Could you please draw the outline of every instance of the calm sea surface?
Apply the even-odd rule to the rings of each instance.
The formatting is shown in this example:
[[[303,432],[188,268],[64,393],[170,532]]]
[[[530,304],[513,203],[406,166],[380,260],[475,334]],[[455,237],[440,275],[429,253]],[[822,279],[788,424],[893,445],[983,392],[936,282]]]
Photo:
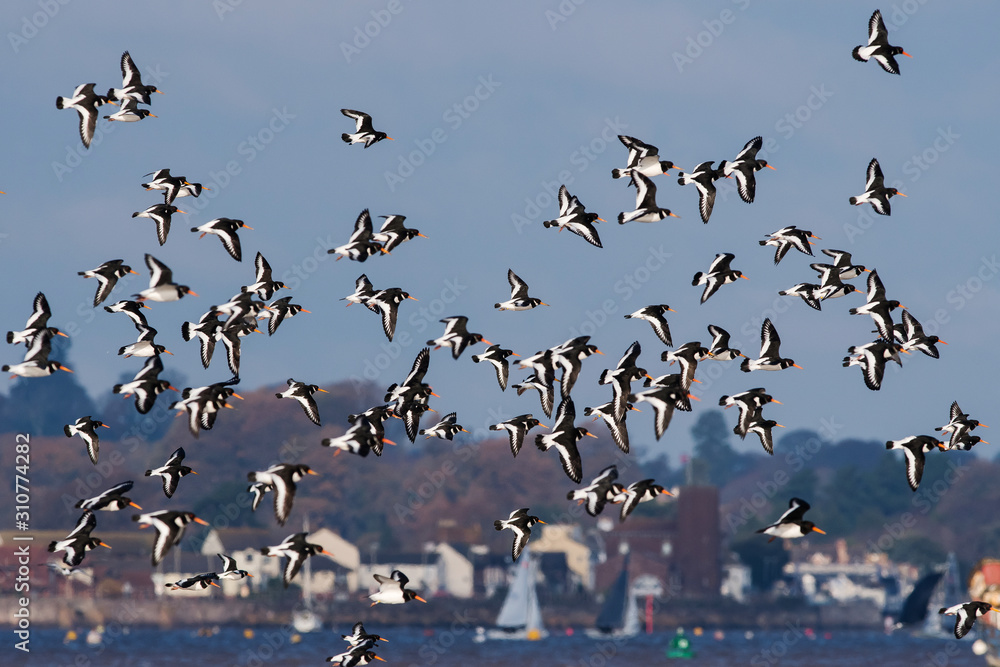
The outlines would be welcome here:
[[[920,639],[904,634],[892,635],[851,631],[809,634],[796,627],[783,632],[758,632],[748,640],[741,631],[728,631],[720,641],[710,634],[691,638],[697,654],[693,660],[666,660],[663,652],[673,633],[665,632],[618,641],[588,639],[581,632],[573,636],[555,635],[537,642],[493,641],[478,644],[472,641],[473,630],[466,628],[441,628],[428,635],[423,629],[374,627],[367,630],[387,635],[390,641],[380,646],[378,652],[388,666],[431,666],[604,667],[610,665],[638,666],[656,664],[694,665],[811,666],[946,667],[984,665],[985,661],[971,653],[971,640]],[[225,628],[213,637],[199,637],[195,631],[134,628],[126,634],[113,627],[104,637],[104,644],[92,647],[84,644],[85,631],[77,641],[64,645],[64,630],[32,630],[30,655],[14,649],[14,633],[5,631],[5,644],[0,651],[0,665],[34,665],[48,667],[139,667],[200,665],[246,667],[319,665],[346,646],[339,635],[351,631],[347,627],[307,634],[296,644],[282,628],[260,627],[249,640],[240,629]]]

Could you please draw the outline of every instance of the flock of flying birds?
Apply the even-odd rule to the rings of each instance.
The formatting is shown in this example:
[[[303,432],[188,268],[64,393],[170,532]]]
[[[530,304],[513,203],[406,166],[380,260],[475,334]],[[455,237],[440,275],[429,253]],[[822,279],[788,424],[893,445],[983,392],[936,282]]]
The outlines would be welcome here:
[[[224,304],[213,306],[197,321],[180,325],[184,341],[198,340],[203,367],[209,369],[217,342],[224,346],[231,380],[180,390],[158,377],[164,369],[160,354],[173,354],[157,342],[143,311],[149,302],[171,302],[197,293],[174,281],[170,267],[146,252],[149,288],[103,309],[126,315],[138,330],[137,342],[120,347],[118,354],[146,359],[133,381],[113,386],[112,392],[134,397],[137,412],[147,414],[161,392],[174,391],[181,396],[169,406],[185,414],[192,437],[210,429],[231,398],[239,398],[240,341],[266,319],[269,336],[287,319],[307,310],[287,297],[270,300],[285,285],[273,279],[266,258],[256,253],[254,279]],[[666,348],[659,359],[678,364],[678,372],[655,378],[639,365],[640,343],[632,343],[614,367],[603,370],[598,383],[611,386],[611,401],[584,409],[584,415],[603,420],[622,453],[630,452],[626,419],[638,403],[649,403],[654,414],[654,435],[658,440],[668,428],[675,410],[691,411],[691,388],[699,362],[740,362],[744,373],[802,368],[781,354],[778,331],[769,319],[762,322],[760,356],[753,358],[730,346],[728,331],[710,323],[711,345],[693,341],[674,347],[666,315],[673,310],[665,304],[650,304],[624,317],[648,322]],[[419,434],[449,440],[464,430],[453,411],[432,426],[420,430],[420,422],[435,394],[425,379],[433,349],[448,348],[456,361],[468,349],[481,343],[487,348],[471,359],[493,365],[501,391],[507,389],[512,352],[469,330],[467,316],[442,318],[446,330],[419,352],[406,379],[387,388],[383,403],[347,417],[350,427],[342,436],[322,440],[321,445],[358,456],[382,455],[387,418],[400,418],[411,443]],[[866,387],[880,390],[886,364],[916,351],[937,359],[939,338],[925,335],[918,320],[896,300],[889,300],[877,271],[853,263],[850,252],[823,248],[830,262],[811,264],[818,281],[800,283],[779,294],[799,297],[817,311],[825,301],[861,291],[848,282],[868,272],[866,302],[849,313],[872,317],[876,339],[849,348],[842,365],[860,367]],[[542,451],[555,450],[566,475],[578,485],[584,477],[578,441],[594,434],[576,424],[576,409],[571,394],[585,359],[602,352],[583,335],[521,358],[519,366],[531,372],[513,387],[519,394],[537,390],[543,414],[556,417],[551,429],[528,412],[489,427],[507,432],[512,456],[517,456],[528,433],[537,426],[550,430],[535,435],[534,444]],[[98,96],[91,82],[78,87],[71,98],[58,97],[57,108],[74,108],[79,114],[81,139],[86,147],[94,136],[98,105],[122,102],[122,109],[107,120],[137,121],[154,114],[138,107],[160,90],[142,84],[138,69],[127,51],[121,57],[122,87]],[[757,135],[731,160],[702,162],[689,172],[679,171],[678,184],[697,188],[701,220],[708,224],[716,201],[715,180],[734,177],[741,200],[751,204],[756,198],[756,173],[772,166],[756,157],[763,140]],[[676,166],[660,157],[658,148],[633,137],[619,136],[628,153],[627,166],[612,170],[613,179],[627,178],[636,191],[636,209],[619,213],[618,224],[657,222],[677,215],[657,204],[654,180]],[[71,370],[49,357],[53,336],[66,335],[48,324],[51,313],[44,295],[39,292],[24,330],[8,332],[7,341],[28,348],[22,362],[1,367],[14,376],[33,378]],[[947,442],[926,434],[887,442],[887,448],[904,451],[907,480],[914,491],[919,486],[926,452],[971,448],[982,440],[970,431],[982,425],[952,403],[949,422],[938,429]],[[583,487],[567,493],[595,517],[610,503],[619,505],[623,522],[637,505],[671,493],[650,479],[623,485],[613,464]],[[68,537],[50,544],[49,551],[65,551],[64,564],[79,567],[87,551],[106,544],[91,535],[97,524],[94,512],[139,507],[126,496],[134,484],[128,480],[77,504],[84,512]],[[348,242],[328,252],[358,262],[393,251],[423,233],[404,226],[405,215],[388,215],[377,233],[367,208],[358,217]],[[275,520],[282,526],[290,515],[297,486],[306,476],[318,474],[305,464],[281,464],[247,474],[255,511],[266,493],[273,493]],[[753,432],[768,454],[773,454],[772,428],[782,425],[763,416],[763,407],[780,402],[759,387],[719,399],[720,406],[740,408],[734,432],[742,438]],[[177,197],[198,197],[205,188],[160,168],[142,187],[163,192],[164,200],[132,215],[154,220],[158,245],[166,243]],[[399,306],[412,297],[400,287],[376,289],[363,273],[346,299],[380,316],[385,337],[393,339]],[[153,526],[157,532],[150,559],[155,567],[180,540],[188,523],[207,523],[188,511],[162,510],[133,515],[140,527]],[[544,228],[568,229],[596,247],[603,247],[596,225],[603,220],[561,186],[558,217],[543,223]],[[299,532],[261,550],[264,555],[287,558],[283,578],[286,588],[309,556],[329,553]],[[899,74],[894,56],[908,53],[890,44],[879,10],[870,20],[868,43],[853,50],[856,60],[875,59],[888,73]],[[695,273],[691,284],[703,287],[702,304],[726,285],[747,277],[733,267],[734,253],[719,253],[706,272]],[[864,193],[850,198],[851,205],[870,204],[879,215],[890,215],[889,198],[904,194],[886,186],[877,159],[869,161]],[[777,522],[758,531],[772,537],[793,538],[822,531],[802,517],[810,505],[795,497]],[[776,265],[793,249],[812,257],[813,232],[789,225],[768,235],[759,245],[774,247]],[[190,231],[217,236],[232,259],[243,260],[238,231],[251,228],[239,219],[217,218]],[[366,664],[379,657],[371,650],[382,637],[366,634],[360,622],[348,639],[349,650],[329,660],[344,665]],[[396,570],[390,576],[374,575],[381,589],[370,596],[374,604],[425,600],[408,588],[406,575]],[[131,268],[118,258],[79,275],[99,281],[93,306],[101,305]],[[517,560],[529,538],[532,525],[545,522],[520,507],[493,525],[514,531],[512,558]],[[294,398],[312,423],[322,424],[314,394],[325,391],[317,385],[289,378],[278,399]],[[233,559],[220,553],[224,571],[205,573],[166,585],[174,589],[217,586],[217,580],[247,577]],[[343,142],[370,147],[390,136],[374,129],[371,115],[344,108],[341,113],[356,122],[356,133],[342,135]],[[144,473],[161,477],[167,499],[175,494],[181,478],[195,472],[183,464],[184,450],[179,447],[163,466]],[[509,269],[510,300],[494,304],[497,310],[523,311],[548,304],[530,295],[527,283]],[[64,427],[66,436],[83,438],[91,462],[98,462],[100,421],[87,415]],[[987,606],[975,602],[940,610],[959,615],[955,636],[961,637]],[[902,308],[901,323],[892,322],[895,309]],[[555,382],[559,383],[560,403],[555,407]],[[631,387],[642,379],[642,391]]]

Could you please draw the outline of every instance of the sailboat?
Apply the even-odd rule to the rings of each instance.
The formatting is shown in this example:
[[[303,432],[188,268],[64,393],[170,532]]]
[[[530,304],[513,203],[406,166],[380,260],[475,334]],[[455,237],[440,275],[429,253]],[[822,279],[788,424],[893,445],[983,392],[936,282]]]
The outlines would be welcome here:
[[[311,588],[312,580],[312,567],[310,558],[306,558],[302,582],[302,606],[297,608],[293,611],[292,624],[296,631],[300,633],[306,633],[318,631],[322,628],[322,621],[320,617],[314,610]],[[309,525],[308,514],[303,519],[303,531],[309,533]]]
[[[593,638],[622,638],[633,637],[639,633],[640,627],[638,608],[635,597],[630,591],[628,570],[630,557],[626,552],[621,572],[610,589],[595,622],[595,627],[585,629],[587,636]]]
[[[536,591],[537,561],[531,558],[530,548],[526,547],[519,558],[515,576],[496,620],[496,627],[487,629],[477,628],[476,641],[483,641],[487,639],[520,640],[538,640],[549,636],[544,626]]]

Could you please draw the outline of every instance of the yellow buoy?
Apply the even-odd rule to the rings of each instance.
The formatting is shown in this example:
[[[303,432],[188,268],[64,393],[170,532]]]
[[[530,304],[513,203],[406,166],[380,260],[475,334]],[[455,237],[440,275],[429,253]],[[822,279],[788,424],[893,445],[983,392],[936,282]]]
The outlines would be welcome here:
[[[536,641],[541,639],[540,633],[538,629],[530,629],[527,634],[527,639],[529,640]]]

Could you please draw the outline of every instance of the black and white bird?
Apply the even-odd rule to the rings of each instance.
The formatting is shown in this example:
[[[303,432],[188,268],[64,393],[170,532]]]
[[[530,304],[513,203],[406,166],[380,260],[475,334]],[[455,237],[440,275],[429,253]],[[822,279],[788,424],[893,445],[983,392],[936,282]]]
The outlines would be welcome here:
[[[274,335],[281,323],[291,318],[300,313],[312,313],[309,310],[298,304],[291,303],[292,296],[288,296],[272,301],[260,315],[259,320],[267,320],[267,329],[269,337]]]
[[[644,368],[636,366],[641,351],[641,347],[638,341],[634,341],[629,347],[618,362],[615,368],[603,370],[597,382],[602,385],[611,384],[613,393],[613,415],[616,420],[622,420],[627,410],[628,397],[631,393],[631,382],[645,377],[652,379]]]
[[[692,282],[693,286],[705,285],[700,301],[703,305],[722,285],[731,283],[740,278],[750,280],[739,270],[734,270],[729,266],[735,255],[731,253],[718,253],[707,272],[699,272],[694,275]]]
[[[341,635],[342,639],[346,640],[350,646],[357,646],[363,643],[370,642],[376,642],[381,641],[388,642],[388,640],[376,634],[366,632],[362,622],[356,622],[352,628],[352,635]]]
[[[374,452],[377,456],[381,456],[384,444],[396,444],[391,441],[377,435],[373,430],[373,424],[366,418],[360,418],[341,436],[323,439],[320,444],[324,446],[334,448],[334,456],[338,455],[341,451],[367,458],[368,452]]]
[[[316,392],[329,393],[315,384],[309,384],[289,378],[286,382],[288,388],[284,391],[275,393],[276,398],[291,398],[298,401],[302,407],[304,412],[311,422],[319,426],[321,425],[320,418],[316,402],[313,396]]]
[[[219,579],[236,580],[241,580],[247,577],[254,577],[246,569],[237,569],[237,563],[236,559],[220,553],[216,555],[223,561],[223,571],[218,573]]]
[[[673,381],[669,383],[654,385],[649,389],[629,397],[630,403],[646,402],[652,406],[654,413],[654,431],[656,439],[660,439],[669,426],[675,410],[691,411],[690,397],[687,391],[682,387],[682,375],[672,375]],[[661,377],[659,381],[664,381]]]
[[[126,399],[134,394],[136,411],[140,414],[147,414],[153,407],[158,395],[168,390],[180,392],[177,388],[172,386],[169,381],[159,379],[159,374],[163,369],[163,365],[158,354],[148,357],[142,368],[134,377],[131,382],[113,385],[112,393],[123,395]]]
[[[121,312],[129,318],[138,331],[141,331],[149,326],[146,317],[141,311],[150,307],[139,301],[121,300],[114,304],[104,307],[105,311],[111,313]]]
[[[618,217],[619,224],[625,224],[629,222],[657,222],[668,217],[680,218],[668,209],[658,206],[656,202],[656,186],[648,177],[639,172],[633,172],[632,177],[637,186],[635,210],[628,212],[621,212]]]
[[[193,522],[208,526],[208,523],[191,512],[187,511],[162,510],[154,512],[133,515],[132,520],[139,523],[140,528],[153,526],[157,534],[153,545],[151,561],[154,567],[159,564],[172,546],[178,545],[183,536],[187,524]]]
[[[626,423],[627,411],[632,410],[639,411],[630,403],[626,403],[626,412],[620,417],[615,416],[615,401],[610,401],[606,403],[596,406],[584,408],[584,415],[593,417],[593,421],[603,419],[615,443],[623,453],[629,453],[630,449],[629,436]]]
[[[753,203],[755,196],[755,189],[756,183],[755,172],[765,168],[776,169],[766,161],[755,157],[762,146],[763,141],[761,136],[757,136],[746,143],[741,151],[732,162],[723,161],[719,163],[719,169],[724,177],[732,176],[736,178],[739,195],[744,202]]]
[[[277,522],[280,526],[284,525],[291,511],[297,487],[297,483],[307,475],[319,475],[306,464],[295,464],[279,463],[263,471],[248,472],[247,476],[248,482],[262,484],[270,487],[274,492],[274,509]]]
[[[790,539],[803,537],[811,532],[826,534],[813,523],[803,518],[806,511],[810,510],[810,505],[805,501],[798,498],[790,498],[789,507],[775,523],[756,531],[770,536],[769,543],[777,538]]]
[[[652,501],[662,495],[672,496],[673,494],[661,485],[655,483],[654,479],[645,479],[633,483],[621,489],[612,499],[612,503],[621,503],[620,518],[621,523],[629,516],[640,503]]]
[[[368,301],[375,293],[373,286],[365,273],[355,280],[355,292],[347,296],[340,299],[348,301],[347,306],[355,304],[367,305]],[[374,310],[370,305],[368,308]]]
[[[704,359],[712,359],[726,361],[730,361],[740,357],[747,357],[740,350],[730,347],[730,335],[728,331],[714,324],[711,324],[707,327],[710,334],[713,338]]]
[[[199,574],[170,583],[163,584],[172,590],[193,589],[205,589],[211,586],[222,588],[217,582],[219,578],[218,574],[214,572],[208,572]]]
[[[590,484],[582,488],[567,492],[567,500],[576,500],[580,504],[584,504],[587,512],[590,516],[598,516],[603,510],[607,502],[611,501],[623,487],[615,482],[619,475],[616,464],[612,464],[601,471],[597,477],[593,478]]]
[[[948,449],[955,449],[960,448],[959,443],[968,436],[969,432],[980,426],[988,429],[988,425],[981,423],[979,420],[971,419],[968,413],[963,413],[956,400],[951,405],[949,411],[949,422],[942,427],[935,428],[935,430],[949,435]]]
[[[107,99],[123,101],[130,99],[147,105],[151,103],[150,94],[155,93],[163,94],[155,85],[142,85],[140,71],[127,50],[121,55],[120,65],[123,82],[120,89],[110,88],[107,94]]]
[[[866,190],[861,195],[849,197],[850,205],[861,205],[868,202],[879,215],[891,215],[890,198],[896,195],[906,197],[906,195],[895,188],[888,188],[884,186],[884,178],[877,159],[872,157],[867,169]]]
[[[665,312],[677,312],[665,304],[652,304],[644,307],[630,314],[624,316],[625,319],[635,319],[644,320],[650,323],[657,337],[667,346],[672,346],[672,341],[669,326],[665,316]]]
[[[219,332],[224,324],[219,318],[219,312],[213,307],[199,318],[197,323],[188,321],[182,323],[181,330],[182,337],[185,342],[198,338],[200,345],[200,358],[204,368],[208,369],[213,355]]]
[[[884,376],[885,366],[888,361],[893,361],[902,366],[899,352],[904,351],[901,345],[884,339],[879,339],[868,344],[860,346],[853,346],[848,349],[848,356],[843,359],[843,366],[848,367],[856,365],[861,368],[866,386],[873,391],[879,391]]]
[[[426,345],[434,345],[436,350],[443,346],[451,348],[453,358],[457,360],[468,346],[481,342],[488,346],[494,344],[484,338],[482,334],[468,332],[467,328],[468,316],[450,316],[439,321],[446,324],[445,332],[439,338],[427,341]]]
[[[134,356],[137,357],[148,358],[166,353],[167,354],[174,355],[165,346],[155,343],[155,338],[158,332],[155,328],[147,327],[140,329],[140,333],[136,342],[132,344],[120,347],[117,354],[126,358]]]
[[[819,284],[809,291],[809,296],[820,302],[827,299],[842,297],[860,291],[849,283],[844,283],[842,269],[833,264],[813,263],[809,267],[818,272]]]
[[[892,321],[891,312],[897,308],[906,308],[899,301],[887,299],[884,286],[876,270],[872,269],[869,274],[867,281],[867,288],[866,303],[862,306],[850,309],[849,313],[853,315],[860,314],[867,314],[871,316],[876,326],[878,335],[889,342],[895,339],[894,326]]]
[[[8,331],[6,338],[8,344],[18,344],[23,343],[30,348],[34,338],[48,329],[51,334],[68,337],[65,333],[61,332],[56,328],[47,326],[48,322],[51,317],[51,310],[44,293],[38,291],[33,300],[33,308],[31,314],[26,321],[25,328],[19,331]]]
[[[402,604],[409,601],[416,600],[426,603],[426,599],[421,598],[415,591],[405,588],[409,581],[408,577],[399,570],[393,570],[389,577],[379,574],[372,575],[379,584],[379,590],[368,596],[372,601],[371,607],[378,603],[389,604]]]
[[[179,197],[190,196],[199,197],[202,190],[211,190],[211,188],[205,187],[198,183],[192,183],[186,180],[186,176],[172,176],[169,169],[161,169],[148,173],[144,176],[152,176],[150,181],[140,185],[147,190],[164,190],[164,204],[172,205],[175,199]]]
[[[472,361],[476,363],[485,361],[491,364],[495,367],[496,375],[498,383],[502,391],[505,391],[508,382],[509,372],[509,363],[507,360],[509,356],[520,356],[509,349],[502,349],[498,344],[492,344],[481,354],[471,356]]]
[[[417,299],[398,287],[375,291],[364,304],[372,311],[380,314],[383,330],[388,340],[392,342],[398,316],[398,309],[401,303],[408,299],[416,301]]]
[[[822,253],[832,258],[833,266],[839,269],[841,280],[849,280],[858,277],[861,273],[869,271],[865,266],[853,264],[852,254],[845,251],[833,249],[821,249]]]
[[[733,430],[736,435],[744,438],[758,409],[770,402],[781,404],[781,402],[775,399],[762,387],[748,390],[731,396],[725,395],[720,398],[719,405],[726,409],[736,405],[739,409],[739,416],[737,425]]]
[[[190,228],[192,232],[200,233],[199,238],[203,238],[206,234],[212,234],[218,237],[231,257],[237,261],[242,261],[241,243],[237,233],[240,228],[254,230],[241,220],[222,217],[214,219],[199,226]]]
[[[489,426],[489,430],[494,431],[498,431],[503,430],[507,432],[511,451],[515,458],[520,450],[526,435],[530,430],[536,426],[540,426],[544,428],[549,428],[534,418],[532,414],[528,413]]]
[[[127,274],[138,274],[120,259],[106,261],[92,270],[78,272],[78,275],[88,278],[97,278],[98,286],[93,302],[94,308],[106,300],[113,290],[118,280]]]
[[[166,242],[169,232],[173,213],[186,213],[175,206],[161,203],[150,206],[146,210],[134,212],[132,218],[141,217],[150,219],[154,221],[156,225],[156,231],[158,243],[162,246]]]
[[[886,450],[898,449],[903,451],[904,455],[907,481],[912,491],[917,491],[922,477],[925,461],[925,455],[935,449],[944,449],[943,443],[933,436],[925,435],[909,436],[898,440],[886,442]]]
[[[661,353],[661,360],[670,364],[679,363],[680,369],[681,386],[686,392],[693,382],[699,382],[695,378],[695,374],[700,361],[706,358],[709,350],[696,341],[691,341],[672,350],[668,350]],[[661,384],[653,379],[653,384]]]
[[[457,413],[452,412],[445,415],[440,421],[429,428],[420,430],[418,434],[425,435],[427,439],[435,437],[451,441],[457,433],[462,432],[467,433],[469,432],[457,423]]]
[[[139,108],[139,102],[130,98],[122,102],[119,110],[112,114],[104,116],[105,119],[110,121],[131,122],[137,122],[149,117],[158,117],[148,110]]]
[[[183,448],[179,446],[170,456],[163,466],[145,471],[143,476],[161,476],[163,483],[163,490],[167,498],[171,498],[177,489],[180,478],[190,474],[198,474],[188,466],[182,465],[185,456],[185,452]]]
[[[772,428],[776,427],[784,428],[783,425],[774,420],[764,419],[762,412],[762,406],[757,406],[753,411],[746,424],[746,434],[754,434],[759,438],[764,451],[772,456],[774,447]],[[740,428],[739,424],[733,431],[738,433],[736,429]]]
[[[96,431],[97,427],[111,428],[100,420],[94,420],[88,415],[77,419],[75,423],[64,425],[63,430],[66,437],[72,437],[78,435],[83,439],[86,445],[88,455],[92,463],[96,465],[98,461],[99,451],[99,437]]]
[[[680,172],[678,182],[681,186],[694,184],[699,191],[699,209],[702,221],[707,224],[713,211],[717,192],[714,181],[724,178],[723,169],[711,167],[714,161],[708,161],[699,164],[690,172]]]
[[[947,343],[935,335],[930,336],[926,335],[921,324],[909,311],[904,309],[902,313],[902,322],[894,325],[894,333],[904,349],[911,352],[917,350],[935,359],[939,358],[939,352],[935,345],[939,343],[947,346]]]
[[[1000,609],[995,608],[989,603],[981,601],[972,601],[963,603],[946,608],[941,608],[938,613],[945,615],[956,615],[956,623],[954,633],[957,639],[963,638],[973,627],[978,618],[985,615],[991,611],[1000,613]]]
[[[583,436],[597,437],[584,428],[575,426],[576,413],[574,404],[571,398],[565,398],[561,402],[557,411],[555,422],[549,434],[536,434],[535,443],[539,450],[544,451],[554,448],[559,455],[562,467],[567,476],[578,484],[582,478],[582,463],[577,443]]]
[[[766,318],[762,324],[761,333],[761,343],[760,356],[756,359],[745,358],[741,364],[741,371],[748,372],[759,370],[776,371],[791,367],[802,368],[791,359],[782,358],[780,354],[780,338],[770,318]]]
[[[852,52],[853,58],[858,61],[866,62],[873,58],[887,73],[899,75],[899,68],[895,56],[899,55],[912,56],[904,51],[902,47],[890,45],[888,41],[888,32],[884,23],[880,10],[876,9],[869,20],[869,35],[867,44],[855,47]]]
[[[630,185],[634,183],[633,173],[637,173],[650,178],[658,175],[665,174],[672,168],[677,168],[672,161],[660,160],[658,148],[633,137],[618,134],[619,141],[629,150],[627,166],[622,169],[616,168],[612,170],[612,178],[617,179],[630,176]]]
[[[810,238],[821,239],[808,230],[799,229],[794,225],[782,228],[768,235],[767,239],[759,241],[760,246],[775,246],[774,264],[778,265],[790,249],[794,248],[802,253],[813,256]]]
[[[495,520],[494,523],[495,530],[500,531],[506,529],[511,529],[514,533],[514,541],[512,545],[512,560],[516,562],[528,541],[531,533],[531,527],[538,523],[543,524],[547,523],[536,516],[528,515],[529,508],[521,508],[511,512],[507,520]]]
[[[508,301],[496,303],[494,307],[499,310],[507,310],[516,311],[532,309],[540,305],[549,306],[540,299],[528,296],[528,284],[515,274],[512,269],[508,269],[507,277],[511,288],[511,297]]]
[[[320,554],[332,557],[334,555],[327,551],[320,545],[307,542],[308,533],[302,532],[287,536],[279,545],[261,548],[261,554],[270,557],[287,557],[283,573],[283,580],[284,586],[286,589],[299,571],[307,558]]]
[[[565,185],[561,185],[557,195],[560,207],[559,216],[553,220],[543,221],[543,228],[557,227],[560,233],[564,228],[583,238],[591,244],[599,248],[603,247],[600,237],[594,225],[598,222],[605,222],[595,213],[586,211],[585,207],[576,196],[570,195]]]
[[[330,663],[336,667],[358,667],[370,664],[373,660],[383,661],[385,660],[373,652],[370,647],[374,645],[374,642],[368,642],[351,647],[346,651],[336,655],[327,657],[325,661]]]
[[[418,229],[405,227],[403,223],[407,216],[395,214],[381,217],[385,219],[379,231],[372,233],[372,239],[381,244],[387,254],[389,253],[404,242],[412,239],[416,237],[427,238],[424,234],[420,233]]]
[[[91,498],[79,500],[73,507],[86,510],[102,511],[117,511],[129,506],[142,510],[142,508],[125,495],[133,488],[133,481],[125,481],[101,492],[100,494]]]
[[[50,542],[46,551],[53,553],[64,551],[63,562],[70,567],[75,567],[81,564],[86,552],[100,546],[112,548],[97,538],[90,535],[97,524],[96,517],[92,511],[86,510],[81,516],[73,530],[64,539]]]
[[[145,262],[150,272],[150,279],[149,288],[133,296],[134,300],[141,301],[150,300],[160,302],[176,301],[187,295],[198,296],[198,294],[185,285],[174,284],[171,269],[148,253],[145,256]]]
[[[516,390],[518,396],[531,389],[536,389],[539,393],[540,403],[544,414],[548,417],[551,416],[554,405],[554,383],[555,381],[553,368],[551,366],[545,371],[541,372],[537,371],[531,374],[520,383],[513,384],[512,388]]]
[[[394,140],[384,132],[374,130],[371,116],[365,113],[349,109],[341,109],[342,114],[355,121],[356,125],[356,130],[354,134],[343,133],[341,138],[346,144],[364,143],[364,149],[384,139]]]
[[[821,284],[809,283],[799,283],[789,288],[778,292],[779,296],[785,296],[800,297],[806,305],[816,310],[821,310],[821,305],[823,290]]]
[[[256,294],[261,300],[270,300],[276,291],[286,287],[284,282],[273,280],[272,275],[272,270],[269,264],[262,254],[258,251],[254,259],[255,273],[255,279],[252,284],[241,287],[241,292],[251,292]]]
[[[369,209],[364,209],[359,215],[355,222],[353,231],[347,243],[328,250],[327,254],[337,254],[336,262],[345,257],[351,260],[363,262],[369,257],[384,251],[383,246],[372,239],[372,223]]]
[[[106,103],[113,104],[107,97],[99,95],[94,91],[94,83],[78,85],[70,97],[57,97],[56,104],[57,109],[73,108],[77,111],[79,118],[79,134],[85,147],[89,148],[95,133],[98,114],[96,108]]]

